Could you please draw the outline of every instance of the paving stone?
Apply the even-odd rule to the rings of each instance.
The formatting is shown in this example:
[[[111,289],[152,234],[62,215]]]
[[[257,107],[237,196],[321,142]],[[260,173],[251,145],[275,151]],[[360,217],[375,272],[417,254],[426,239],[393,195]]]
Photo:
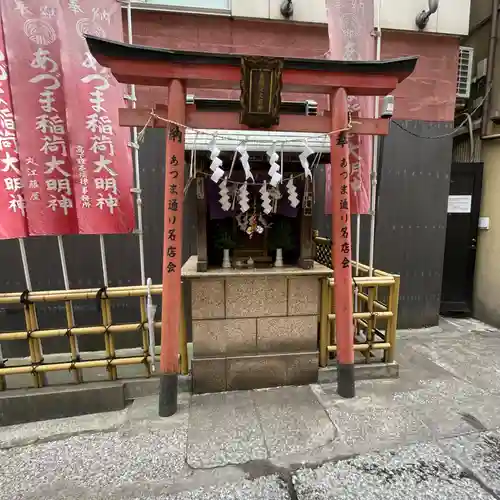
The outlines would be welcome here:
[[[244,463],[253,460],[267,458],[267,451],[254,404],[250,392],[241,392],[199,395],[192,396],[189,423],[187,457],[188,464],[194,468],[204,468]]]
[[[186,425],[168,431],[155,429],[139,432],[116,432],[87,434],[35,445],[0,451],[0,463],[2,474],[0,493],[0,500],[55,498],[102,498],[108,490],[129,483],[145,481],[160,481],[167,483],[180,475],[185,467],[184,456],[186,441]]]
[[[465,467],[474,473],[484,484],[498,495],[500,495],[500,435],[492,432],[486,432],[484,433],[477,433],[439,441],[440,446],[449,454],[454,457]]]
[[[396,360],[400,365],[400,379],[402,379],[407,372],[413,380],[416,373],[419,379],[444,378],[448,378],[452,376],[452,374],[436,364],[427,356],[415,349],[410,343],[407,342],[402,345],[398,345]]]
[[[337,383],[327,384],[316,384],[311,387],[325,407],[347,404],[359,404],[363,405],[370,404],[382,405],[386,406],[392,402],[396,402],[400,394],[410,390],[414,390],[423,387],[418,379],[414,378],[414,380],[409,381],[397,379],[380,380],[360,381],[356,382],[356,397],[349,400],[344,399],[337,394]]]
[[[498,358],[498,348],[494,348],[486,342],[480,341],[483,343],[480,349],[483,349],[482,354],[479,350],[478,346],[475,347],[468,335],[466,344],[458,343],[450,343],[449,339],[447,340],[414,346],[414,349],[427,356],[436,364],[450,372],[456,377],[472,382],[477,386],[485,390],[499,392],[500,390],[500,362]]]
[[[252,481],[244,481],[236,483],[197,489],[163,497],[166,500],[266,500],[290,500],[286,484],[274,474],[272,476],[262,477]]]
[[[85,432],[102,432],[117,429],[126,422],[128,411],[126,408],[125,410],[66,418],[41,421],[2,427],[0,429],[0,448],[6,449],[18,446],[23,446],[41,441],[48,441],[52,439],[58,439]]]
[[[315,470],[309,469],[299,470],[293,478],[298,500],[378,500],[382,499],[401,500],[470,500],[493,500],[492,496],[485,491],[474,481],[466,477],[461,468],[434,444],[419,444],[413,446],[367,455],[353,459],[327,464]]]
[[[428,440],[432,438],[430,431],[419,418],[414,415],[411,410],[402,406],[391,406],[387,407],[366,405],[362,403],[355,407],[344,405],[327,409],[329,415],[338,427],[341,440],[349,447],[352,453],[360,453],[405,443]]]
[[[500,396],[493,394],[488,394],[481,397],[476,398],[460,408],[460,412],[463,414],[468,414],[473,416],[480,424],[477,430],[484,430],[480,427],[484,427],[490,430],[500,428],[500,414],[499,410],[500,406]]]
[[[435,438],[442,438],[456,436],[462,434],[472,433],[476,431],[475,427],[461,414],[459,406],[435,405],[427,405],[423,404],[413,409],[413,414],[423,422],[431,431]]]
[[[271,457],[313,450],[329,443],[336,438],[337,432],[327,414],[309,387],[288,387],[254,391],[253,396],[264,434],[265,441]]]
[[[432,379],[419,382],[421,388],[414,391],[410,391],[400,394],[397,399],[402,403],[407,404],[439,404],[444,405],[465,403],[475,397],[485,396],[486,392],[482,389],[475,386],[468,382],[454,378],[452,379]]]

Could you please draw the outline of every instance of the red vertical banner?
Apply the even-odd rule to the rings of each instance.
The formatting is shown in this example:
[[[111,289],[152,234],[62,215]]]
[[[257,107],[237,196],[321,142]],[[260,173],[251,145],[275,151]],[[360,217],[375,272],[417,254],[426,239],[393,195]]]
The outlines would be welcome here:
[[[13,104],[15,112],[19,159],[21,167],[21,178],[24,191],[29,235],[59,235],[76,233],[78,229],[75,205],[73,176],[67,136],[66,105],[63,89],[62,47],[57,20],[59,0],[45,0],[41,5],[39,0],[2,0],[2,13]]]
[[[0,203],[8,203],[11,213],[26,214],[28,235],[101,234],[123,233],[133,231],[135,223],[132,189],[133,177],[129,129],[119,128],[118,109],[124,106],[124,87],[116,82],[108,70],[101,67],[89,53],[84,34],[92,34],[116,40],[122,39],[121,5],[114,0],[0,0],[3,22],[11,92],[17,132],[17,157],[7,150],[9,164],[0,164],[0,178],[3,182]],[[24,233],[0,228],[0,237],[13,237]],[[2,222],[11,226],[14,219],[6,217]]]
[[[27,236],[26,207],[16,140],[16,133],[9,79],[9,72],[4,40],[2,20],[0,14],[0,239],[18,238]]]
[[[373,35],[374,23],[374,0],[326,0],[329,38],[329,58],[333,59],[354,61],[363,60],[373,60],[375,56],[375,43]],[[348,138],[350,166],[350,191],[351,213],[368,213],[370,208],[370,171],[373,155],[373,140],[371,136],[349,134]],[[373,117],[375,101],[373,97],[367,97],[349,96],[349,109],[354,117]],[[327,188],[325,194],[325,214],[331,214],[331,201],[332,193]],[[326,164],[325,170],[333,168]]]
[[[133,186],[133,173],[130,146],[130,130],[119,126],[118,109],[125,106],[123,98],[125,87],[118,83],[107,69],[101,67],[89,52],[84,35],[89,34],[116,40],[122,40],[121,4],[115,0],[61,1],[60,18],[61,34],[63,45],[64,90],[67,97],[67,114],[75,190],[78,218],[78,230],[80,234],[106,234],[131,232],[135,226],[134,208],[131,190]]]

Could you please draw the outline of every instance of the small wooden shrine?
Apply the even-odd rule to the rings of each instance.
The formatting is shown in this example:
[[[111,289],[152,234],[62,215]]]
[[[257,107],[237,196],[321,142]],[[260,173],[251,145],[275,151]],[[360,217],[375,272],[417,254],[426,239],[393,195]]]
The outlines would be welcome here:
[[[318,374],[317,338],[320,278],[331,275],[332,270],[313,262],[312,221],[314,155],[306,143],[296,162],[281,154],[279,144],[271,144],[265,155],[255,156],[249,143],[242,142],[234,151],[221,151],[214,136],[206,152],[198,155],[195,184],[198,207],[198,253],[182,265],[182,218],[186,129],[261,130],[326,134],[330,139],[330,159],[332,166],[332,225],[335,309],[339,394],[346,397],[354,396],[353,307],[350,238],[349,178],[350,170],[346,133],[381,135],[388,134],[389,120],[363,118],[351,123],[347,100],[348,95],[384,96],[392,92],[398,84],[413,72],[417,59],[412,57],[386,61],[346,61],[290,59],[178,51],[124,44],[87,36],[90,51],[101,65],[108,68],[120,83],[168,87],[168,104],[161,103],[154,109],[121,110],[122,126],[150,126],[166,128],[166,157],[161,366],[160,414],[166,416],[176,412],[177,404],[178,342],[181,308],[181,279],[191,282],[191,308],[194,356],[192,362],[193,387],[196,392],[217,391],[316,382]],[[216,110],[202,110],[186,102],[187,89],[241,89],[240,109],[222,106]],[[330,111],[320,116],[302,116],[283,113],[282,92],[330,95]]]

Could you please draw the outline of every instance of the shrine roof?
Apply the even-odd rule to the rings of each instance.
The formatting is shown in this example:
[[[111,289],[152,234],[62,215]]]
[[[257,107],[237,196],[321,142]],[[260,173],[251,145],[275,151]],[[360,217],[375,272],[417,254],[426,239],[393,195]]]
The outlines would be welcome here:
[[[85,34],[89,50],[99,63],[107,67],[109,59],[116,59],[132,61],[165,62],[183,64],[234,66],[240,67],[241,59],[246,54],[196,52],[161,48],[123,43]],[[340,73],[374,74],[395,75],[400,83],[414,71],[418,57],[411,56],[378,61],[352,61],[321,59],[282,58],[284,70],[297,70],[316,71]]]

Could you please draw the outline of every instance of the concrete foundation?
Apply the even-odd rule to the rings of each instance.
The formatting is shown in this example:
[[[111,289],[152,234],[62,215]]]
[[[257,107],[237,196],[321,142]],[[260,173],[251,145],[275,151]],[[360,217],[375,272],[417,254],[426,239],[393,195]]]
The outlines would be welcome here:
[[[198,393],[316,383],[318,376],[317,338],[320,300],[320,279],[331,274],[331,269],[318,264],[308,270],[296,267],[240,270],[217,269],[204,272],[197,272],[197,257],[191,257],[182,269],[183,278],[191,282],[191,297],[193,344],[192,372],[193,380],[193,392]]]

